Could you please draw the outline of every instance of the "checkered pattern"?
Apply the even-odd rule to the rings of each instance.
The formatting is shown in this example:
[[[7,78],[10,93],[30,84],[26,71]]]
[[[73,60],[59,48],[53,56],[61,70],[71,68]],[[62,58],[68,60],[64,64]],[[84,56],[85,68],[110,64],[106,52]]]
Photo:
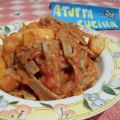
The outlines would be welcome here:
[[[49,15],[49,5],[51,1],[66,2],[76,3],[92,5],[103,6],[111,7],[115,7],[120,8],[120,0],[0,0],[0,25],[11,23],[16,21],[33,20],[40,19],[38,18],[44,17]],[[105,112],[104,113],[100,115],[90,119],[91,120],[120,120],[120,113],[117,108],[120,108],[120,102],[119,102],[110,109]],[[120,30],[110,30],[108,31],[104,31],[104,32],[114,36],[114,37],[118,38],[118,42],[120,43]]]
[[[42,0],[16,0],[9,1],[9,0],[7,2],[7,0],[1,4],[0,5],[0,16],[1,14],[0,18],[1,18],[0,20],[0,24],[4,24],[13,22],[17,20],[33,20],[37,19],[41,17],[47,16],[49,13],[49,11],[48,6],[49,6],[48,2],[42,2]]]
[[[112,0],[109,0],[103,2],[102,0],[94,0],[96,2],[93,2],[93,0],[6,0],[2,0],[0,4],[0,23],[1,25],[4,24],[13,22],[17,20],[34,20],[39,18],[42,17],[49,15],[49,5],[51,1],[58,1],[79,3],[83,4],[96,5],[111,7],[112,6],[116,7],[120,7],[120,3],[119,3],[115,1],[120,1],[118,0],[113,0],[114,1],[116,2],[111,2]]]

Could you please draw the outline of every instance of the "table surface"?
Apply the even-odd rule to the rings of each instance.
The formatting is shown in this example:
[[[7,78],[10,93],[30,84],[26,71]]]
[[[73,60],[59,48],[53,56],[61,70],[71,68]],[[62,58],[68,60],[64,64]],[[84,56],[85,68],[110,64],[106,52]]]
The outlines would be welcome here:
[[[120,8],[120,0],[0,0],[0,25],[2,25],[14,22],[15,21],[33,20],[38,19],[42,17],[48,16],[49,14],[49,5],[51,1],[67,2],[85,4],[91,5],[102,6],[113,7]],[[119,102],[113,106],[109,109],[102,113],[101,114],[89,119],[90,120],[120,120],[120,102]],[[107,31],[103,31],[103,32],[111,35],[114,36],[118,43],[120,43],[120,30],[111,30]]]

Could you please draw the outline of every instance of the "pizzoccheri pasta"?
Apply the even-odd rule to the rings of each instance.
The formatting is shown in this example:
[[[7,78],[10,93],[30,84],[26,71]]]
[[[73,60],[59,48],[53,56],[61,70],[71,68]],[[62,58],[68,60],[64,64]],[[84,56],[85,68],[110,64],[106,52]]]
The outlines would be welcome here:
[[[86,33],[79,29],[77,25],[70,23],[65,23],[51,17],[47,17],[39,20],[39,22],[33,22],[27,25],[24,25],[20,30],[9,35],[5,35],[2,37],[3,43],[0,48],[0,71],[1,69],[0,78],[0,89],[5,91],[12,95],[26,99],[37,100],[54,100],[61,99],[82,94],[85,90],[93,86],[96,82],[99,76],[100,69],[98,65],[97,60],[99,57],[100,53],[104,50],[105,46],[105,38],[100,36],[94,36],[90,34]],[[85,41],[87,37],[88,41]]]

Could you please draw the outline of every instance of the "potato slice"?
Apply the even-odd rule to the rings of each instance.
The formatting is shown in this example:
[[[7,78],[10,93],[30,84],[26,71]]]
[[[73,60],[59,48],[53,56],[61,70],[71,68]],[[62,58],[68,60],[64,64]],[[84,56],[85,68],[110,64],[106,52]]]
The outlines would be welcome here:
[[[17,79],[17,74],[15,72],[11,74],[11,73],[8,74],[7,72],[9,71],[6,71],[10,69],[7,69],[3,70],[0,74],[0,88],[5,91],[9,92],[14,90],[18,87],[20,83]],[[14,75],[14,76],[13,77],[13,75]]]
[[[21,34],[23,34],[24,42],[24,47],[30,47],[34,44],[39,44],[42,40],[49,39],[53,39],[54,37],[54,32],[50,29],[41,28],[38,28],[34,29],[27,29]]]
[[[15,33],[17,32],[13,33],[9,36],[6,37],[4,41],[4,50],[10,52],[14,52],[18,46],[20,46],[22,43],[22,34],[20,33]]]
[[[105,46],[105,39],[106,38],[97,36],[95,37],[91,39],[90,38],[88,45],[89,43],[89,49],[90,47],[91,51],[97,55],[98,55],[104,50]]]

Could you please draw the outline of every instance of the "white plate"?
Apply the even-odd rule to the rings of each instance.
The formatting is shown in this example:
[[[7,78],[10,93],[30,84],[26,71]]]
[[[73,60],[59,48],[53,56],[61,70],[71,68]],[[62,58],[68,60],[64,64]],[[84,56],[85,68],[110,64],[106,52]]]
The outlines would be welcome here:
[[[48,101],[34,101],[26,100],[12,96],[8,94],[1,90],[0,91],[0,118],[4,120],[14,120],[13,118],[22,120],[80,120],[88,118],[100,113],[105,110],[107,109],[114,104],[119,100],[120,100],[120,46],[112,40],[110,36],[104,35],[106,38],[106,47],[105,49],[100,56],[100,61],[102,72],[95,86],[85,91],[84,94],[60,100]],[[9,34],[20,29],[22,27],[23,23],[21,22],[1,27],[0,29],[0,33],[4,33],[6,32]],[[101,34],[101,33],[94,31],[88,30],[84,28],[83,30],[92,34]]]

